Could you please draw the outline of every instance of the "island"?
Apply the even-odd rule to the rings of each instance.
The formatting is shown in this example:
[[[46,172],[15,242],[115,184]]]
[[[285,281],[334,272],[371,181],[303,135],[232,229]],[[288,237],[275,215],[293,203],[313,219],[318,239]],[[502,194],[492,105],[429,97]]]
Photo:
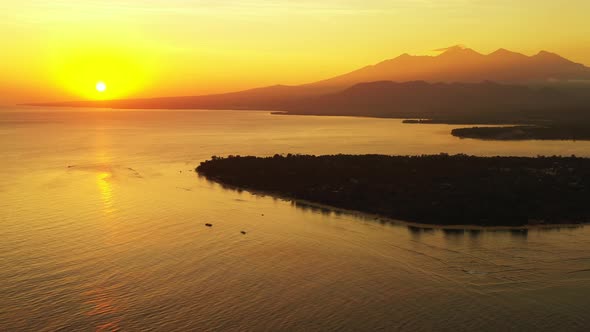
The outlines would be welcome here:
[[[226,186],[282,196],[287,198],[372,214],[403,221],[434,225],[519,226],[546,224],[580,224],[590,221],[590,159],[573,156],[567,157],[554,156],[522,157],[478,157],[461,154],[455,155],[446,154],[410,156],[364,155],[276,155],[269,157],[243,156],[214,157],[201,163],[195,170],[201,175]]]

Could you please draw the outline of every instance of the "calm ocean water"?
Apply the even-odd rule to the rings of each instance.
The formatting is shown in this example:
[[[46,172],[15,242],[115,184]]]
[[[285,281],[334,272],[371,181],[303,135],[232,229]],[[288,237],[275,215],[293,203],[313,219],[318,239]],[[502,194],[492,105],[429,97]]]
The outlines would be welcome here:
[[[569,155],[590,156],[590,142],[527,141],[523,142],[492,142],[456,139],[449,134],[454,125],[403,125],[400,120],[333,117],[274,116],[264,112],[200,111],[94,111],[34,109],[0,110],[0,331],[93,331],[316,330],[406,330],[410,331],[587,330],[590,323],[590,229],[586,227],[505,231],[467,231],[413,228],[398,224],[385,224],[369,217],[307,208],[287,201],[224,189],[197,176],[192,169],[211,155],[295,153],[329,154],[345,153],[420,154],[445,152],[481,155]]]

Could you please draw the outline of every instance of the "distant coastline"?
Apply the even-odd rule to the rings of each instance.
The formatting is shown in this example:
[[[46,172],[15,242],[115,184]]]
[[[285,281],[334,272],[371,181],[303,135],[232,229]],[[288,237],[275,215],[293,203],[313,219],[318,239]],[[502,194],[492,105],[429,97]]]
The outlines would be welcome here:
[[[458,45],[442,49],[438,56],[414,56],[406,54],[327,79],[300,85],[277,85],[221,94],[113,100],[94,100],[28,104],[34,106],[115,108],[120,109],[172,109],[267,110],[274,114],[344,116],[409,119],[430,119],[422,121],[408,120],[407,123],[435,123],[481,125],[489,124],[538,126],[539,128],[518,128],[509,132],[495,133],[478,129],[457,131],[455,136],[482,139],[516,140],[529,139],[587,140],[590,135],[590,67],[569,60],[557,54],[544,51],[528,56],[501,48],[487,55]],[[551,131],[541,129],[546,125],[552,125]]]
[[[546,157],[532,158],[510,157],[475,157],[463,155],[450,156],[442,154],[429,156],[336,155],[326,156],[288,155],[262,158],[258,157],[242,157],[214,158],[201,164],[196,170],[200,174],[214,181],[234,187],[266,193],[319,205],[374,215],[393,220],[402,220],[412,224],[438,225],[442,227],[457,226],[523,228],[542,225],[572,225],[585,223],[590,220],[590,208],[582,198],[588,196],[590,188],[590,159],[571,157]]]
[[[568,86],[538,87],[502,84],[492,82],[472,83],[430,83],[423,81],[404,82],[380,81],[378,82],[360,83],[339,91],[333,91],[308,87],[288,87],[280,86],[219,95],[128,100],[90,101],[48,104],[36,104],[43,106],[74,107],[95,107],[129,109],[160,109],[265,110],[277,115],[343,116],[405,119],[404,123],[415,124],[507,125],[528,126],[510,129],[503,129],[501,133],[490,129],[457,130],[453,135],[466,138],[508,140],[537,139],[590,140],[590,87]]]

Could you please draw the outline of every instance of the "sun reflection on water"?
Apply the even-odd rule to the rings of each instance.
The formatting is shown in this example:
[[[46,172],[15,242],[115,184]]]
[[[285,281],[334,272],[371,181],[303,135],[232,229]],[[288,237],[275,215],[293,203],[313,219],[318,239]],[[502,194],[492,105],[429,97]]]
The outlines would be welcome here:
[[[103,210],[104,214],[110,214],[115,211],[113,204],[113,195],[112,184],[109,182],[112,178],[112,172],[100,172],[97,176],[97,184],[99,188],[100,192],[100,196],[103,203]]]

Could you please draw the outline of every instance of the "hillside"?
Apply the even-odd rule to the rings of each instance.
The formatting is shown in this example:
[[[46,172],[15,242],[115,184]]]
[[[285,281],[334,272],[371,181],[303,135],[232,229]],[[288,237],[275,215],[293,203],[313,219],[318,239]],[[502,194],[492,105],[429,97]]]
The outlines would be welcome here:
[[[490,82],[476,83],[437,83],[433,84],[422,81],[399,83],[386,81],[358,84],[341,92],[310,98],[288,107],[289,114],[325,115],[338,115],[407,118],[427,118],[449,123],[529,123],[537,121],[561,121],[567,117],[586,118],[590,111],[590,95],[587,90],[581,91],[564,90],[555,88],[536,88],[519,85],[509,85]]]

